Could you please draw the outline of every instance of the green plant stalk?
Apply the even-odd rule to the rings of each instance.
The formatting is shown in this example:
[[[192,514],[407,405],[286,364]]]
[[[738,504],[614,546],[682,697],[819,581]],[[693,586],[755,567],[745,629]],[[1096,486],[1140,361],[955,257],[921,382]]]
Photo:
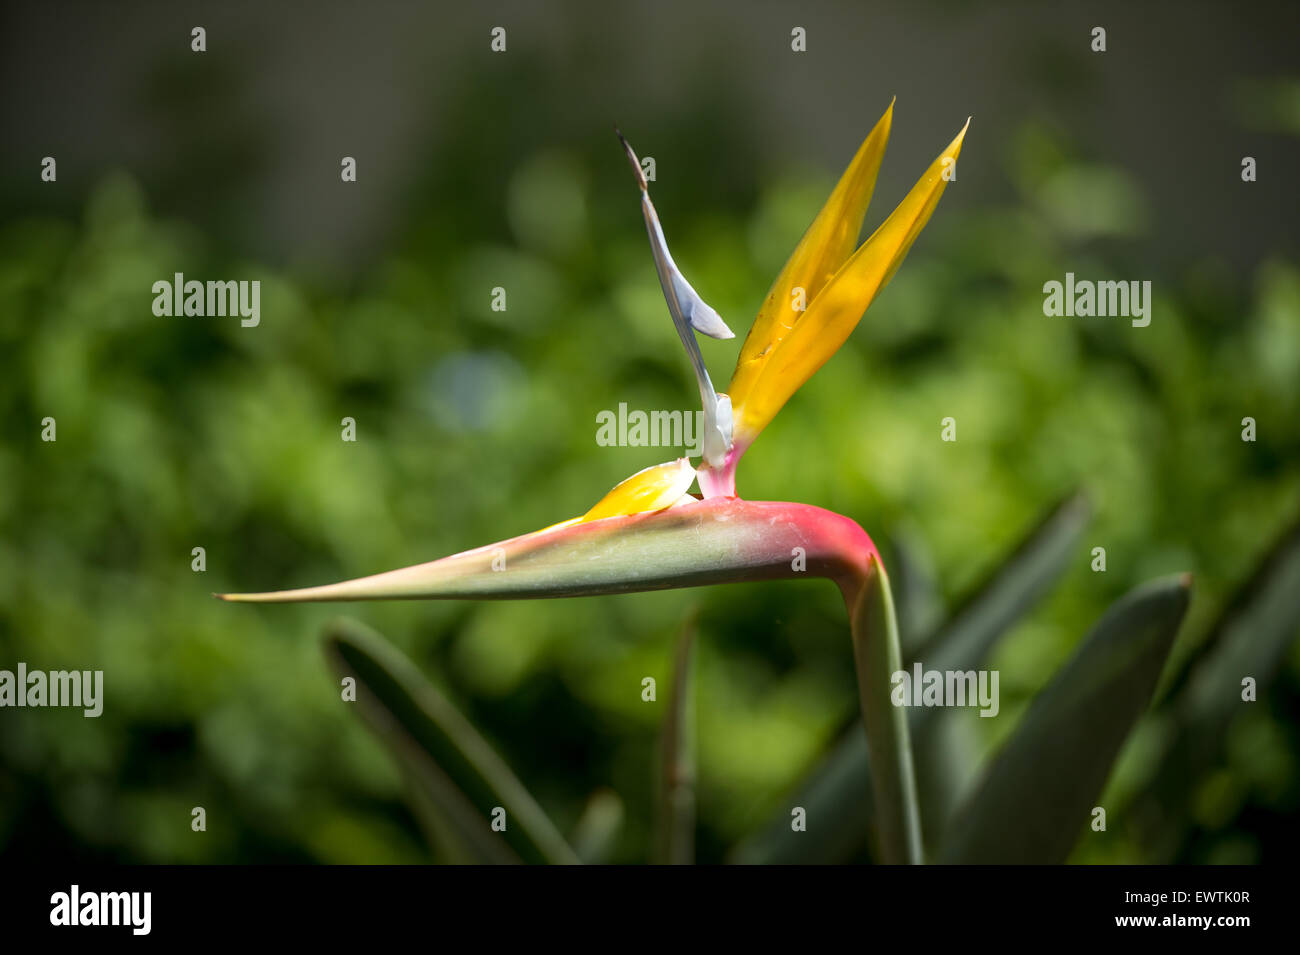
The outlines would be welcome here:
[[[694,685],[696,622],[690,618],[683,628],[676,647],[668,713],[663,726],[661,759],[660,826],[658,853],[661,863],[673,865],[694,863],[696,753]]]
[[[887,864],[919,864],[923,862],[921,826],[913,755],[905,710],[891,704],[891,676],[903,666],[894,604],[886,572],[875,555],[868,560],[866,572],[856,586],[846,587],[844,593],[851,620],[852,635],[862,713],[866,731],[875,803],[879,858]]]
[[[265,593],[217,595],[228,601],[268,603],[389,599],[509,599],[621,593],[731,582],[814,577],[827,577],[838,584],[849,612],[871,766],[880,768],[875,785],[881,861],[896,863],[922,862],[919,813],[911,747],[904,712],[890,703],[891,675],[901,668],[901,650],[893,600],[876,547],[858,524],[840,514],[802,504],[715,498],[665,510],[551,528],[420,565],[325,586]]]
[[[896,601],[906,669],[923,657],[928,669],[969,670],[983,665],[1000,638],[1022,617],[1066,570],[1091,513],[1086,498],[1075,492],[1053,506],[988,577],[963,600],[958,610],[924,639],[912,638],[909,650],[906,626],[906,597]],[[863,844],[872,825],[874,808],[858,794],[872,787],[865,732],[855,719],[807,778],[781,805],[766,825],[735,848],[732,860],[743,863],[829,863],[846,861]],[[927,781],[926,762],[932,767],[947,757],[926,750],[943,741],[940,715],[935,709],[910,707],[907,711],[921,799],[923,833],[933,846],[940,844],[948,813],[926,816]],[[834,817],[838,822],[833,835],[827,830],[791,833],[788,805],[805,806],[810,818]],[[891,592],[909,577],[909,560],[896,540]]]

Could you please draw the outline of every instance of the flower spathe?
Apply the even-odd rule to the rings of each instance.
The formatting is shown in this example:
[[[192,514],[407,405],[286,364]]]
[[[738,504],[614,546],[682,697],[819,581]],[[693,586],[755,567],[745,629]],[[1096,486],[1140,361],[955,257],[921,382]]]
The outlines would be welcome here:
[[[679,586],[805,573],[795,549],[805,554],[807,572],[841,581],[858,578],[880,560],[868,536],[852,520],[803,504],[742,501],[735,497],[735,471],[740,458],[785,403],[845,342],[876,295],[896,271],[935,208],[954,171],[969,120],[892,213],[861,246],[856,244],[891,132],[892,102],[861,146],[773,284],[743,344],[727,392],[715,392],[694,335],[726,339],[731,330],[686,279],[672,257],[636,154],[619,133],[636,175],[646,227],[665,300],[696,377],[704,410],[703,460],[698,469],[686,458],[648,467],[621,482],[583,514],[535,532],[425,564],[328,586],[261,594],[221,595],[225,599],[252,602],[412,598],[557,596]],[[687,493],[697,479],[703,501]]]
[[[879,556],[867,533],[852,519],[811,505],[718,498],[703,501],[690,498],[690,503],[658,510],[585,521],[579,519],[418,565],[334,584],[278,592],[217,595],[232,602],[269,603],[398,599],[500,599],[578,596],[663,589],[765,579],[822,577],[834,580],[850,598]]]

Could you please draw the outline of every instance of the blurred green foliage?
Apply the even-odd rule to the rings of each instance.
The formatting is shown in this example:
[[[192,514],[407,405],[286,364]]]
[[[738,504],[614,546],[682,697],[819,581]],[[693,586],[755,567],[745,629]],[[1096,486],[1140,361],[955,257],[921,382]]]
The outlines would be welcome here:
[[[617,481],[672,451],[597,447],[595,417],[602,408],[693,408],[693,388],[650,264],[633,188],[612,134],[528,154],[525,134],[502,122],[502,145],[450,143],[413,194],[399,234],[360,281],[278,271],[211,243],[196,227],[151,215],[146,189],[124,174],[101,182],[78,220],[26,216],[0,225],[0,665],[105,670],[106,704],[99,720],[68,710],[0,711],[0,841],[7,858],[46,853],[87,860],[417,862],[430,858],[398,771],[345,705],[315,640],[332,607],[220,605],[209,593],[307,585],[389,569],[522,533],[580,513]],[[1098,512],[1051,600],[1000,644],[1001,718],[962,713],[964,746],[989,752],[1109,604],[1144,578],[1191,570],[1197,595],[1175,658],[1188,656],[1220,606],[1297,511],[1300,468],[1300,269],[1279,259],[1239,276],[1209,258],[1161,279],[1128,252],[1124,239],[1151,227],[1139,189],[1120,169],[1095,163],[1047,125],[1029,123],[999,152],[1020,192],[1004,202],[941,206],[913,253],[845,347],[776,418],[739,470],[742,496],[814,503],[855,517],[885,549],[905,538],[939,583],[938,604],[951,605],[986,573],[1050,502],[1082,484]],[[645,859],[653,814],[656,741],[665,707],[641,702],[641,678],[668,679],[673,635],[698,611],[698,856],[713,861],[759,825],[858,712],[851,651],[835,589],[813,582],[560,601],[366,605],[352,611],[393,640],[489,739],[564,832],[573,830],[592,791],[608,786],[626,806],[615,861]],[[696,116],[649,152],[685,158],[725,135],[737,160],[658,183],[655,194],[678,261],[702,295],[741,333],[840,170],[753,172],[745,129],[711,130]],[[1075,851],[1078,861],[1261,861],[1296,844],[1288,819],[1300,806],[1300,667],[1292,644],[1275,685],[1230,727],[1228,749],[1185,780],[1190,831],[1157,855],[1119,820]],[[1043,317],[1041,284],[1070,270],[1082,277],[1156,280],[1153,323]],[[262,280],[262,322],[152,316],[150,285],[179,271],[191,277]],[[1140,737],[1126,752],[1109,790],[1127,793],[1145,777]],[[727,381],[737,343],[703,342],[716,381]],[[901,197],[878,193],[869,228]],[[1091,547],[1107,548],[1107,573],[1089,571]],[[939,441],[941,418],[957,417],[957,443]],[[208,832],[190,832],[192,806],[207,808]],[[340,441],[342,417],[356,418],[358,442]],[[56,418],[58,442],[40,441],[43,417]],[[1258,420],[1258,441],[1241,441],[1242,417]],[[507,311],[489,308],[494,286],[508,290]],[[193,547],[206,548],[207,572],[191,571]]]

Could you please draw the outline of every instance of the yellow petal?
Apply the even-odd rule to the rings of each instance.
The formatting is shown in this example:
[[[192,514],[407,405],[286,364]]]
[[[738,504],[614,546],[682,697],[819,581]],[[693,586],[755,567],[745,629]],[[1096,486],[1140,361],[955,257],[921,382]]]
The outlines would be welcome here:
[[[577,521],[583,522],[664,509],[676,503],[691,485],[695,477],[695,470],[686,457],[643,469],[621,482]]]
[[[810,304],[855,248],[865,214],[871,198],[891,128],[893,107],[892,103],[862,144],[827,201],[799,243],[771,288],[742,347],[732,381],[727,390],[734,405],[745,400],[764,360],[804,315],[792,293],[797,288],[803,289],[802,306]]]
[[[747,447],[793,394],[835,353],[853,331],[871,301],[895,272],[935,208],[948,182],[943,173],[950,167],[954,169],[969,121],[877,231],[848,259],[813,300],[800,320],[768,354],[755,362],[759,367],[748,376],[746,390],[739,396],[734,384],[729,388],[735,417],[735,442],[738,449]]]

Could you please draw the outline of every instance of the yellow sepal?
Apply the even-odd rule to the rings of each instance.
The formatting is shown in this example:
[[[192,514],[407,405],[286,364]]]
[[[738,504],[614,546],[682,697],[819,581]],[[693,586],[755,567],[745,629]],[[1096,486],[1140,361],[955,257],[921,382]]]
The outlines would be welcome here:
[[[932,213],[956,167],[955,165],[969,122],[939,156],[896,209],[841,267],[809,302],[806,312],[768,349],[745,363],[743,357],[727,393],[731,396],[735,421],[734,440],[737,448],[746,448],[797,390],[843,345],[880,289],[895,272]]]
[[[641,470],[618,484],[576,522],[583,522],[664,509],[676,503],[688,490],[695,478],[695,470],[686,457]]]
[[[806,232],[773,284],[743,344],[732,380],[727,390],[734,407],[745,400],[766,359],[805,314],[805,310],[854,250],[875,185],[891,129],[893,101],[863,142],[825,204]]]

